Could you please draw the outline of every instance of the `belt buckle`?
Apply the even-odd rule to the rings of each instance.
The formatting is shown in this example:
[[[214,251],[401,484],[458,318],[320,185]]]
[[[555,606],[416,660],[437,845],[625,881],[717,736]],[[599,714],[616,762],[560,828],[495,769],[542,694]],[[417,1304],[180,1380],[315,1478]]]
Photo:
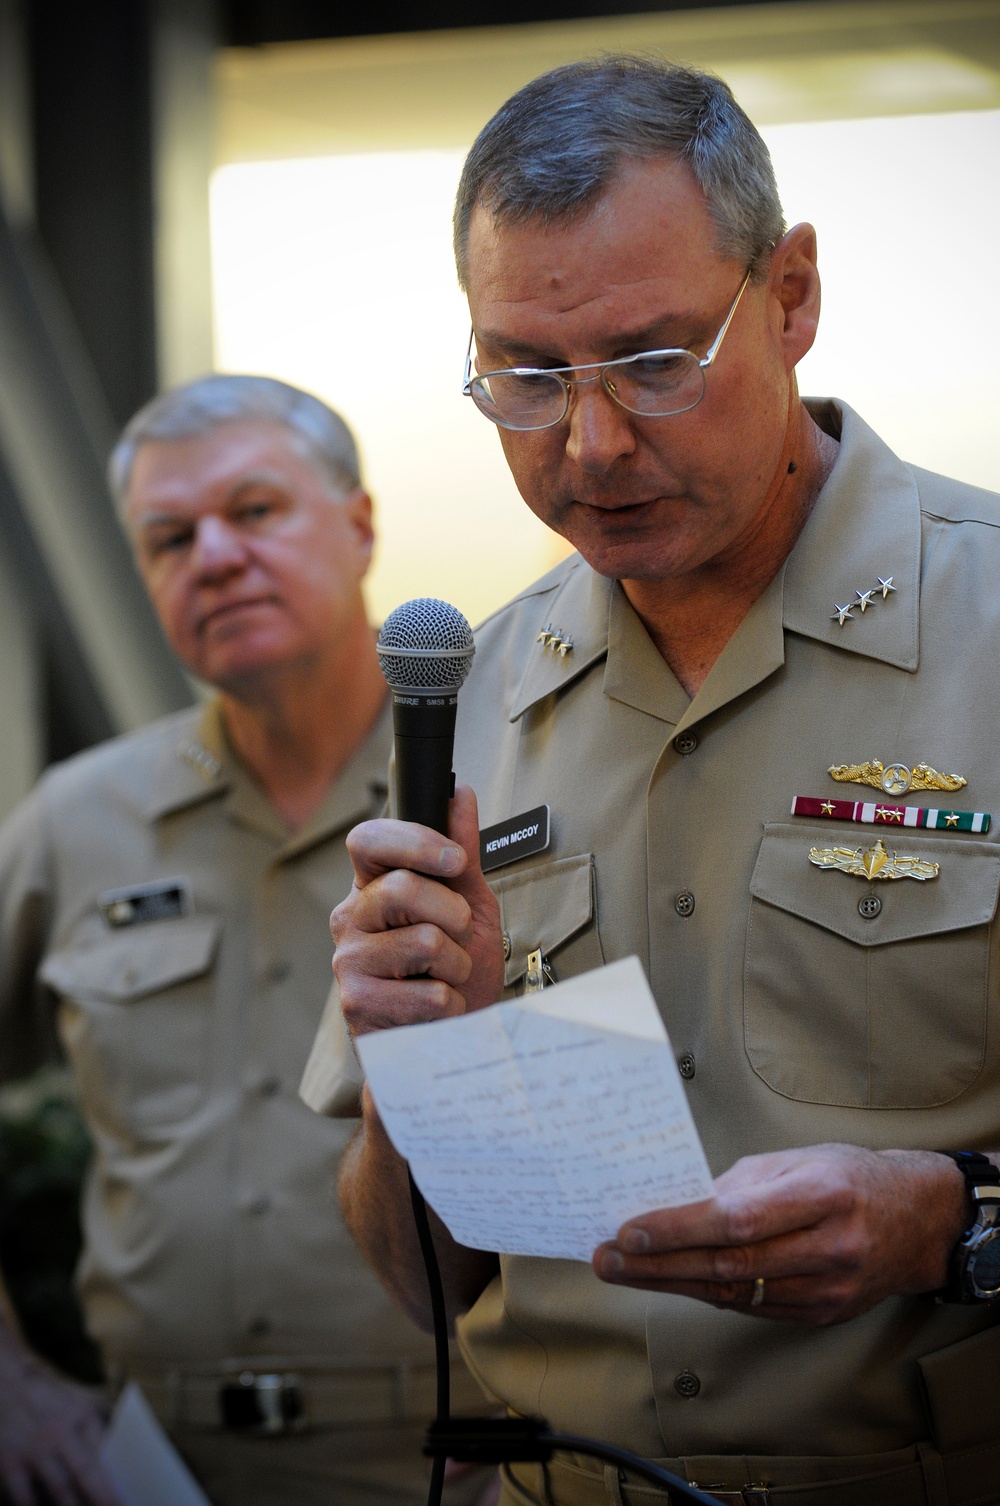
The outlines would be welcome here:
[[[724,1506],[770,1506],[771,1499],[768,1487],[762,1484],[751,1486],[736,1490],[719,1486],[705,1485],[692,1481],[689,1483],[713,1496]]]
[[[223,1428],[254,1433],[261,1436],[276,1436],[302,1432],[307,1424],[303,1396],[299,1378],[296,1374],[242,1371],[234,1382],[227,1382],[218,1388],[220,1415]]]

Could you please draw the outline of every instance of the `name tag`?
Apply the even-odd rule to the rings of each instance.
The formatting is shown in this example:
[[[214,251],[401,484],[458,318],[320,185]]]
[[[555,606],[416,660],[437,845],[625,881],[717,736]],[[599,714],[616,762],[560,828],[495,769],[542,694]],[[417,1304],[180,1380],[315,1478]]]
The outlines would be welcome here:
[[[546,804],[482,830],[480,834],[480,862],[484,873],[547,849],[550,841],[550,808]]]
[[[178,878],[151,882],[103,892],[99,897],[99,906],[110,927],[117,928],[177,917],[188,913],[191,907],[189,885],[185,879]]]

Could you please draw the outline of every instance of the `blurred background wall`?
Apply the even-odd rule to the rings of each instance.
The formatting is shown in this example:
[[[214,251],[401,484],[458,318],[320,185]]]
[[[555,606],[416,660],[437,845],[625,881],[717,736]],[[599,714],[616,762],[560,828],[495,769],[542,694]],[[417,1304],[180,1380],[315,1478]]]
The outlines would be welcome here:
[[[1000,214],[994,180],[1000,147],[1000,0],[788,0],[784,3],[642,5],[635,0],[374,1],[353,9],[305,0],[103,0],[72,9],[50,0],[0,0],[0,754],[0,813],[24,793],[46,762],[189,701],[193,690],[169,658],[128,559],[103,483],[103,462],[116,429],[159,388],[212,368],[265,371],[312,388],[342,409],[360,435],[383,534],[369,593],[373,618],[411,594],[444,594],[476,620],[545,569],[563,549],[515,497],[493,430],[458,392],[469,325],[450,262],[450,202],[463,154],[482,122],[511,91],[543,68],[607,48],[650,50],[718,70],[769,139],[789,220],[818,225],[826,293],[821,337],[800,371],[804,391],[837,393],[858,408],[907,459],[1000,488],[998,313],[994,286]]]

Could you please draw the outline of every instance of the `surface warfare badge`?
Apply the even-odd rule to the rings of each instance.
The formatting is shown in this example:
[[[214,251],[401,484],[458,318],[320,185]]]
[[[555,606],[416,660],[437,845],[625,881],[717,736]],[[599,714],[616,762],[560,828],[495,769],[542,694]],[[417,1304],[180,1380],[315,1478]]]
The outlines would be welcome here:
[[[543,805],[480,831],[480,863],[484,873],[547,849],[550,841],[550,807]]]

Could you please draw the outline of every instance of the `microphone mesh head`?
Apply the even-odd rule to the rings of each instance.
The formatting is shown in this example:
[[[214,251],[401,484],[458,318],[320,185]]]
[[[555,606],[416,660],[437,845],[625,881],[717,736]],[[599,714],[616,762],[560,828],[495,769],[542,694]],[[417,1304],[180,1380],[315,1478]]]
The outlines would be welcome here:
[[[381,669],[390,687],[395,690],[458,690],[468,674],[475,649],[471,627],[463,614],[449,603],[433,598],[418,598],[402,604],[391,612],[383,624],[376,646]]]

